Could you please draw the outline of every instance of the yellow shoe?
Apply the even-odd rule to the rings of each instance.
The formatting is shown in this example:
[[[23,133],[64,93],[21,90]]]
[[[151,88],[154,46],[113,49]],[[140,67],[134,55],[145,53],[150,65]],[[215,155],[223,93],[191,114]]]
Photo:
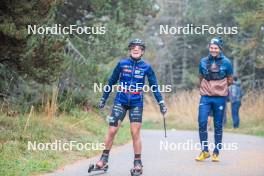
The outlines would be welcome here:
[[[212,158],[212,162],[219,162],[220,160],[219,159],[219,155],[214,153],[213,152]]]
[[[209,152],[203,151],[202,151],[198,157],[194,159],[197,161],[202,161],[210,157],[210,156]]]

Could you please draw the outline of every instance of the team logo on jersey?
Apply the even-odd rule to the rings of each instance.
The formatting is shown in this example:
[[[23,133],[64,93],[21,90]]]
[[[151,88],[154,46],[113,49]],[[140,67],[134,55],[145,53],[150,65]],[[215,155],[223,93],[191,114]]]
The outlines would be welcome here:
[[[124,68],[126,69],[123,69],[123,72],[130,73],[133,71],[129,69]]]
[[[140,70],[135,70],[135,74],[140,74]]]
[[[131,77],[131,74],[127,73],[123,73],[123,76]]]
[[[132,68],[132,66],[128,65],[124,65],[123,68]]]
[[[135,78],[143,78],[143,75],[134,75]]]
[[[143,76],[144,74],[144,70],[142,69],[136,69],[134,73],[137,75],[139,75]]]

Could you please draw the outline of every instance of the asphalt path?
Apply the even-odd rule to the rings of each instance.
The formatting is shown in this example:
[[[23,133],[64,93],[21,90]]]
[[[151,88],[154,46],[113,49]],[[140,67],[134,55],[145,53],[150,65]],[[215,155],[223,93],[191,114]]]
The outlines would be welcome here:
[[[160,130],[142,130],[142,135],[141,133],[143,148],[142,155],[142,159],[144,167],[142,175],[147,176],[230,176],[264,176],[264,138],[254,136],[228,133],[224,133],[223,140],[224,149],[220,153],[220,162],[212,162],[210,158],[202,162],[195,161],[194,158],[200,153],[199,148],[199,140],[197,131],[185,131],[171,130],[167,132],[167,139],[164,138],[164,132]],[[44,174],[47,176],[90,176],[94,175],[111,176],[129,176],[133,163],[133,151],[132,144],[131,142],[122,146],[116,147],[111,151],[109,161],[109,168],[107,172],[98,172],[88,173],[87,171],[90,163],[95,163],[99,158],[99,156],[78,161],[70,165],[65,166],[52,173]],[[209,132],[209,141],[213,146],[213,132]]]

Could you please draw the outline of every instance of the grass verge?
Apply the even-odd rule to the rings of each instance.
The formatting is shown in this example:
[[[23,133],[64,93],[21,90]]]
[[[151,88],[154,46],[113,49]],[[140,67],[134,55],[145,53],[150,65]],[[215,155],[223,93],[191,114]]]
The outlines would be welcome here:
[[[101,152],[101,149],[98,144],[104,142],[104,138],[107,130],[107,122],[95,112],[84,112],[77,110],[71,115],[61,115],[51,120],[46,120],[44,116],[40,115],[33,115],[29,118],[26,116],[10,117],[0,114],[0,175],[10,176],[13,175],[18,175],[22,176],[33,175],[52,171],[64,165],[85,157],[88,158]],[[60,150],[28,150],[28,141],[39,143],[51,143],[57,141],[61,141],[61,143],[73,141],[84,144],[88,143],[93,145],[87,147],[93,150],[79,150],[75,149],[67,151]],[[121,128],[115,140],[115,145],[123,144],[130,140],[130,135],[127,127],[121,127]],[[125,122],[122,126],[129,126]]]

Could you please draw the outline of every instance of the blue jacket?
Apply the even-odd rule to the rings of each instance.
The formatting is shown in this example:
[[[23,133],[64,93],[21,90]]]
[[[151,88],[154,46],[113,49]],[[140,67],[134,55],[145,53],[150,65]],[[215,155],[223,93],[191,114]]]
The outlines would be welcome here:
[[[210,72],[209,71],[207,67],[208,66],[208,62],[209,62],[211,66],[215,61],[217,65],[219,64],[220,66],[218,74],[220,74],[217,76],[221,79],[223,79],[228,76],[232,76],[233,72],[233,69],[231,61],[221,52],[219,57],[216,59],[214,59],[209,53],[209,56],[205,57],[200,60],[199,69],[199,74],[205,78],[209,77]]]
[[[241,100],[243,96],[243,92],[240,86],[240,84],[237,80],[237,82],[233,82],[233,83],[229,88],[229,101],[231,101],[231,103],[236,102],[241,102]]]
[[[108,81],[108,85],[111,89],[113,85],[115,85],[119,80],[119,86],[123,89],[120,91],[118,91],[115,97],[115,103],[121,103],[122,105],[133,106],[143,106],[143,93],[142,89],[145,84],[145,78],[147,75],[149,83],[149,86],[153,88],[152,90],[157,101],[159,103],[163,101],[160,91],[158,89],[158,85],[156,77],[152,67],[141,59],[139,60],[135,60],[129,57],[124,59],[120,60],[116,66],[111,76]],[[107,90],[109,91],[105,91],[104,90],[103,97],[106,101],[112,89]]]

